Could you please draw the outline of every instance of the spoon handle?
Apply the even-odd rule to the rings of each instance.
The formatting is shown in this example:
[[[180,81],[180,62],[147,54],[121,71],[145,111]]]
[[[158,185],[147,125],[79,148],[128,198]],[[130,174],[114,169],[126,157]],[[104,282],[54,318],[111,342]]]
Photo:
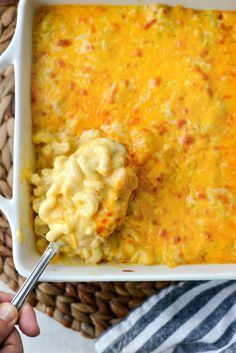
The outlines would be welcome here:
[[[25,281],[21,287],[19,289],[13,298],[11,302],[15,307],[19,310],[23,304],[26,298],[36,283],[42,273],[50,261],[54,256],[56,254],[60,247],[60,245],[55,242],[55,243],[51,242],[48,246],[43,254],[37,263],[29,276]]]

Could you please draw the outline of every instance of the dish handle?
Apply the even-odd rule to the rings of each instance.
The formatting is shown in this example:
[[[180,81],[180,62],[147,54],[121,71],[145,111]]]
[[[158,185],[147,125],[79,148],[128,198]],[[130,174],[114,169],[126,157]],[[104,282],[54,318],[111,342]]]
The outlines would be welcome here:
[[[5,50],[0,56],[0,69],[2,70],[6,68],[8,66],[12,64],[14,64],[14,59],[16,55],[16,53],[18,49],[17,43],[17,39],[18,33],[17,35],[18,20],[15,31],[15,32],[8,47]]]
[[[4,213],[8,220],[10,220],[12,215],[13,207],[12,209],[13,200],[11,199],[7,199],[1,195],[0,196],[0,210]]]

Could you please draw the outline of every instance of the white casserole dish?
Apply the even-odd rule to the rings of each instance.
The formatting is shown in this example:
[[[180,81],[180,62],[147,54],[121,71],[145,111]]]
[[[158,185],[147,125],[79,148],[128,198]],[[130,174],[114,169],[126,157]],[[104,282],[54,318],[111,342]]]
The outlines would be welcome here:
[[[9,47],[0,57],[0,65],[2,69],[10,64],[14,64],[15,74],[15,97],[16,101],[15,122],[14,163],[13,197],[10,201],[0,196],[0,209],[4,212],[8,219],[11,227],[13,240],[13,257],[17,271],[24,276],[28,276],[39,256],[35,247],[35,241],[30,220],[30,207],[29,188],[26,182],[21,180],[21,171],[31,165],[33,160],[33,148],[31,140],[30,82],[31,64],[31,40],[33,15],[36,8],[42,5],[79,3],[80,4],[124,4],[123,0],[69,0],[21,0],[19,4],[17,24],[15,35]],[[96,265],[76,265],[50,264],[40,279],[46,281],[123,281],[186,280],[227,279],[236,279],[236,264],[220,265],[196,265],[180,266],[170,270],[167,266],[115,265],[108,264]],[[154,1],[126,0],[125,4],[143,4],[153,2],[159,2],[173,6],[178,4],[197,9],[211,9],[236,10],[236,0],[206,0],[202,1],[192,0],[168,0]],[[24,240],[21,244],[17,237],[17,230],[21,230],[24,235]],[[128,269],[134,272],[123,272]]]

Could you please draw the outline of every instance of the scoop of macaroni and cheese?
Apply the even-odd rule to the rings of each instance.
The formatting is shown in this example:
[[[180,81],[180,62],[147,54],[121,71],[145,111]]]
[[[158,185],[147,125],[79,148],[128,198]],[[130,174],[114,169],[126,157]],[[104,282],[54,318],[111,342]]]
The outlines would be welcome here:
[[[100,245],[122,222],[126,214],[129,199],[132,192],[137,186],[137,178],[129,162],[129,158],[125,147],[118,142],[102,136],[101,132],[97,130],[88,130],[81,134],[77,150],[69,156],[62,155],[55,157],[53,169],[43,169],[40,174],[34,174],[31,179],[34,189],[33,209],[38,214],[35,220],[35,230],[39,224],[48,226],[46,237],[48,241],[54,241],[58,238],[65,242],[68,252],[68,246],[77,255],[90,262],[98,262],[102,256]]]

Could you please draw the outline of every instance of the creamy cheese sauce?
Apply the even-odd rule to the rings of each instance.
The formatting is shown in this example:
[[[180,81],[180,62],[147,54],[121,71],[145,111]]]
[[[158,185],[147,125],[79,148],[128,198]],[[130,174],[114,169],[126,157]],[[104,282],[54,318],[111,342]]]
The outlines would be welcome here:
[[[31,182],[34,186],[33,210],[39,215],[35,218],[36,234],[38,224],[43,224],[50,229],[45,236],[48,241],[54,241],[59,238],[68,246],[62,250],[81,255],[81,251],[91,248],[94,253],[93,259],[97,262],[102,259],[101,242],[107,237],[123,222],[127,210],[130,194],[137,186],[137,178],[133,170],[130,166],[127,151],[120,143],[104,137],[98,130],[90,130],[83,133],[78,142],[78,149],[69,156],[57,156],[54,161],[53,169],[42,169],[41,174],[33,174]],[[87,261],[91,262],[90,256]]]

